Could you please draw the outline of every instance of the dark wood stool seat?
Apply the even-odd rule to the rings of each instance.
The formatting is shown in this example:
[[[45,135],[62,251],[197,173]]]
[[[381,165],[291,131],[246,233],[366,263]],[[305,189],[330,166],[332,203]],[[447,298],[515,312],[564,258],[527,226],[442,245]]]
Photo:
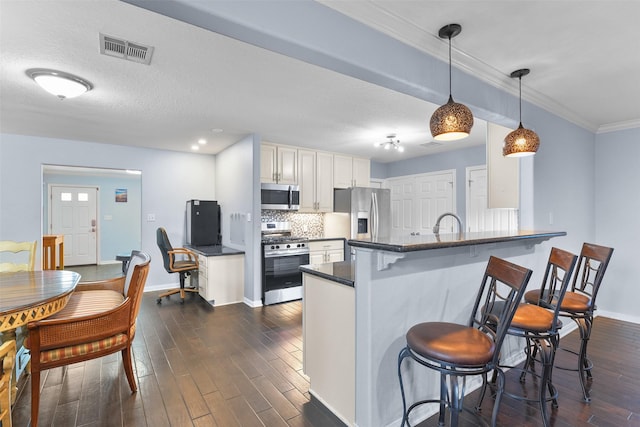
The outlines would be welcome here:
[[[492,426],[496,423],[499,405],[504,387],[504,373],[498,364],[500,348],[512,318],[531,275],[532,271],[495,257],[490,257],[469,321],[466,325],[443,322],[426,322],[415,325],[409,329],[406,335],[406,345],[398,355],[398,374],[403,405],[403,413],[402,426],[410,424],[409,417],[412,410],[425,403],[438,403],[440,407],[439,425],[444,425],[444,420],[446,407],[450,407],[451,426],[457,426],[460,412],[464,409],[463,404],[465,382],[464,377],[471,375],[481,375],[485,384],[487,372],[494,371],[498,373],[498,389],[492,417]],[[440,372],[440,398],[420,400],[407,407],[402,371],[402,363],[407,357],[419,364]],[[491,308],[496,300],[504,301],[501,309],[491,313]]]
[[[569,318],[575,321],[579,329],[581,342],[579,351],[563,349],[577,355],[577,367],[556,366],[557,369],[575,371],[579,372],[580,384],[582,388],[584,402],[590,402],[590,396],[587,383],[592,380],[592,371],[593,365],[587,354],[587,348],[592,328],[594,313],[596,309],[596,298],[614,249],[589,243],[584,243],[582,248],[571,286],[567,291],[560,305],[559,316]],[[540,290],[526,292],[524,301],[533,302],[539,298]]]

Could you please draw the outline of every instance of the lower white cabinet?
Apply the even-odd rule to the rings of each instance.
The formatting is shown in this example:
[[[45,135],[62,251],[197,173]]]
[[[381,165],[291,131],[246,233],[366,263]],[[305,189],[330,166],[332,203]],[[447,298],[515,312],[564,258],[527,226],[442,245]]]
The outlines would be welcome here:
[[[199,294],[208,302],[212,305],[218,306],[235,303],[243,302],[244,298],[244,254],[237,254],[233,255],[209,256],[198,255],[199,268],[198,277],[198,284]]]
[[[309,251],[310,264],[319,264],[344,261],[344,240],[325,240],[323,241],[311,241],[308,243]]]
[[[309,378],[309,392],[327,407],[348,426],[355,426],[356,389],[355,382],[356,361],[355,352],[356,339],[355,324],[355,288],[303,272],[303,307],[302,311],[303,321],[303,371]]]

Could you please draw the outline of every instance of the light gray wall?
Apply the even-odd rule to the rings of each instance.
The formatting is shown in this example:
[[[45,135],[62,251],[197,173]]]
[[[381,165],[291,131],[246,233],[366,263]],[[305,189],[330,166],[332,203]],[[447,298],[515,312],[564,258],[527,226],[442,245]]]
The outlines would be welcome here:
[[[142,0],[124,0],[144,8],[295,58],[413,96],[439,105],[446,102],[448,95],[448,64],[353,20],[319,3],[311,1],[227,2],[203,2],[191,0],[178,0],[171,2],[149,2]],[[553,245],[575,252],[579,251],[583,242],[595,240],[595,194],[594,190],[596,162],[595,135],[569,122],[524,101],[522,105],[523,125],[537,132],[541,140],[541,147],[533,160],[527,163],[524,172],[526,180],[533,177],[532,194],[521,194],[528,211],[534,212],[522,222],[534,228],[567,231],[567,237],[553,239],[544,245],[549,248]],[[456,101],[466,104],[478,118],[512,128],[518,125],[518,98],[453,67],[454,94]],[[541,264],[528,266],[535,271],[532,281],[541,280],[537,272],[545,267]],[[598,238],[604,240],[608,238],[599,233]],[[631,282],[631,276],[622,279]]]
[[[640,157],[640,128],[596,135],[596,165],[595,194],[596,230],[594,242],[613,247],[615,249],[598,298],[598,307],[603,311],[626,314],[628,320],[640,323],[640,311],[637,306],[640,299],[640,287],[637,282],[640,275],[640,264],[635,258],[638,242],[640,242],[640,227],[638,220],[640,209],[640,169],[637,164]]]
[[[99,246],[99,263],[114,262],[117,254],[128,253],[135,249],[139,249],[141,245],[141,175],[125,175],[109,176],[94,174],[88,171],[84,174],[74,174],[44,173],[43,178],[43,195],[47,194],[49,185],[53,184],[85,186],[91,186],[99,189],[98,198],[98,227],[100,239]],[[47,234],[49,201],[47,197],[43,197],[43,234]],[[127,202],[115,202],[115,189],[127,189]],[[110,216],[109,220],[105,220],[105,216]]]
[[[399,161],[391,162],[384,164],[384,173],[386,178],[448,170],[452,169],[456,170],[456,211],[459,215],[464,223],[466,216],[466,168],[470,166],[477,166],[486,164],[486,145],[473,147],[430,155]],[[379,172],[378,168],[375,172]]]
[[[221,204],[223,244],[238,249],[245,251],[245,287],[244,291],[245,301],[251,305],[261,305],[261,273],[259,172],[260,138],[256,135],[250,135],[217,155],[216,159],[217,163],[216,176],[218,200]]]
[[[164,269],[159,251],[156,244],[156,229],[160,226],[165,227],[174,246],[182,246],[185,242],[185,209],[186,199],[216,199],[215,184],[216,161],[214,156],[129,147],[123,146],[6,134],[0,134],[0,239],[15,240],[38,240],[38,258],[35,265],[41,265],[42,189],[42,164],[49,164],[142,170],[142,216],[144,220],[150,212],[155,214],[156,222],[142,221],[141,234],[141,249],[151,254],[152,260],[147,286],[160,287],[172,287],[179,282],[176,274],[168,275]]]

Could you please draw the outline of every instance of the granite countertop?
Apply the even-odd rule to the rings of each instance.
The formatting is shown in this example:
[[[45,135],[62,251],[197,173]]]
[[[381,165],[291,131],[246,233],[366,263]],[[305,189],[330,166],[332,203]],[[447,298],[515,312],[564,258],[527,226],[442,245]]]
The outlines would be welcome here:
[[[303,273],[307,273],[313,275],[342,284],[353,287],[355,282],[354,263],[350,261],[345,261],[330,263],[305,265],[300,267],[300,269]]]
[[[186,248],[190,249],[199,254],[207,257],[212,256],[220,256],[231,255],[244,254],[244,251],[235,249],[221,245],[199,246],[191,246],[187,245]]]
[[[528,230],[521,230],[517,231],[496,231],[459,233],[433,234],[382,239],[347,240],[350,246],[394,252],[407,252],[464,246],[469,246],[492,243],[507,242],[530,239],[546,240],[553,237],[565,236],[566,232]]]

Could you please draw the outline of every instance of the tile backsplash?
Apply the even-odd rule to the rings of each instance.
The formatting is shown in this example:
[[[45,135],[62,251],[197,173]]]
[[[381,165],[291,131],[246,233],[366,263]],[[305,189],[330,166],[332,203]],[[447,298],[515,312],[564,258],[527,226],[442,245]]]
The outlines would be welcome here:
[[[300,237],[311,238],[320,238],[324,237],[324,227],[323,214],[321,213],[302,213],[285,211],[271,210],[262,210],[261,215],[262,222],[280,222],[287,221],[291,223],[292,235]]]

